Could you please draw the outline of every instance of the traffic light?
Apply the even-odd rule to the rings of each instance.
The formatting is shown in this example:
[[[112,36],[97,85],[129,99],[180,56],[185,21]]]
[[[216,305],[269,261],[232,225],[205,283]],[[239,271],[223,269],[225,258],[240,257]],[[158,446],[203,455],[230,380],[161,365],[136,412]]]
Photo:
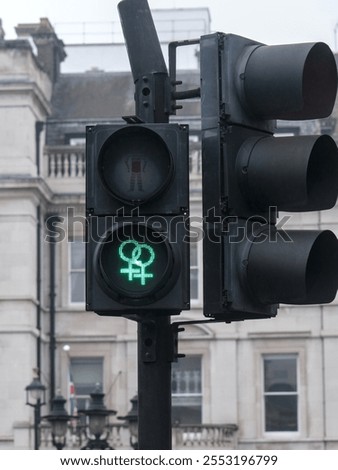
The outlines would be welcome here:
[[[329,47],[322,43],[269,46],[232,34],[216,33],[201,37],[202,164],[203,171],[204,269],[204,315],[226,321],[274,317],[280,304],[314,304],[331,302],[335,297],[338,285],[338,240],[330,230],[287,230],[278,225],[278,211],[298,212],[317,211],[332,208],[336,202],[338,190],[338,149],[329,135],[277,137],[273,135],[276,129],[276,119],[289,120],[302,120],[326,117],[331,113],[337,92],[337,65]]]
[[[87,239],[86,252],[86,308],[102,315],[135,316],[152,312],[164,315],[178,314],[181,310],[189,308],[189,284],[190,274],[188,234],[189,192],[188,127],[181,124],[151,124],[99,125],[87,127],[86,144],[87,177],[86,186]]]

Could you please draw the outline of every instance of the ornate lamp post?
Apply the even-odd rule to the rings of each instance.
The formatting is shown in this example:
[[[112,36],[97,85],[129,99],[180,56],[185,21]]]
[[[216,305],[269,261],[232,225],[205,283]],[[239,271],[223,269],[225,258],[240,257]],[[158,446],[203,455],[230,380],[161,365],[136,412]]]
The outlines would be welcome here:
[[[30,384],[25,388],[26,392],[26,404],[34,408],[34,449],[37,450],[39,449],[40,439],[39,433],[40,415],[41,408],[46,402],[45,394],[46,388],[40,381],[37,375]]]
[[[79,414],[82,414],[88,417],[88,432],[86,429],[87,444],[81,450],[98,450],[113,449],[109,445],[107,441],[109,435],[109,431],[107,425],[107,416],[116,414],[116,411],[107,409],[103,400],[105,394],[101,391],[101,386],[97,384],[94,391],[90,394],[91,398],[91,401],[88,409],[83,410],[79,410]]]
[[[57,448],[55,449],[62,450],[66,443],[66,439],[68,420],[75,418],[68,414],[65,407],[66,400],[59,392],[52,401],[52,409],[50,414],[41,418],[48,420],[51,425],[52,431],[52,438],[53,446]]]
[[[130,410],[127,414],[127,415],[122,417],[118,417],[118,419],[126,421],[128,425],[130,433],[130,444],[133,449],[136,450],[138,449],[138,397],[136,394],[130,401],[132,405],[132,406]]]

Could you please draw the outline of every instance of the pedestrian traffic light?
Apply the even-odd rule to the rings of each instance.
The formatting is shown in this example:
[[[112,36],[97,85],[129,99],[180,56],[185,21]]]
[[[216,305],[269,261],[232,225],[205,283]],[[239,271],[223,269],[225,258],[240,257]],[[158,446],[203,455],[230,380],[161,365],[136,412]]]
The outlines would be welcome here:
[[[176,124],[150,124],[100,125],[87,127],[86,146],[87,175],[86,188],[87,233],[86,264],[86,308],[103,315],[134,316],[146,314],[151,311],[159,314],[172,315],[189,308],[189,283],[190,275],[188,233],[189,198],[188,127]]]
[[[338,285],[338,240],[330,230],[286,230],[278,221],[278,211],[301,212],[329,209],[335,205],[338,191],[338,151],[335,143],[329,135],[277,137],[273,135],[276,129],[276,120],[302,120],[326,117],[331,113],[337,92],[337,65],[329,47],[322,43],[269,46],[231,34],[216,33],[201,37],[202,162],[203,173],[204,265],[204,315],[229,321],[275,317],[280,303],[295,304],[314,304],[331,302],[335,297]]]

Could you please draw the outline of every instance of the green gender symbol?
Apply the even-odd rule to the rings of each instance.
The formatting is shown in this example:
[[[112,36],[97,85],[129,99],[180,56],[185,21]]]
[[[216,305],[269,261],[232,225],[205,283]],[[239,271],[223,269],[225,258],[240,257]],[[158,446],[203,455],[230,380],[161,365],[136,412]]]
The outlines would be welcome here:
[[[127,267],[119,269],[121,274],[127,274],[128,278],[128,281],[132,281],[139,278],[141,285],[146,285],[146,280],[154,277],[153,273],[146,273],[145,268],[152,264],[155,258],[155,252],[151,246],[147,244],[138,242],[134,240],[129,240],[122,243],[119,248],[119,255],[121,259],[127,263]]]

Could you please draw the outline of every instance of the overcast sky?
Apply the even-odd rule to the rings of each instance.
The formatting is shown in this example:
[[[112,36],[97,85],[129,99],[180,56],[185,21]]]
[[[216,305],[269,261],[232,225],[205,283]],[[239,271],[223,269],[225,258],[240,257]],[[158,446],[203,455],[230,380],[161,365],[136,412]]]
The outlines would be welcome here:
[[[211,30],[237,34],[269,44],[315,41],[325,41],[333,50],[338,48],[338,0],[218,0],[148,0],[152,9],[166,8],[203,7],[209,7],[211,18]],[[19,23],[38,22],[41,17],[47,17],[57,30],[61,28],[61,23],[76,22],[119,22],[117,7],[119,0],[3,0],[0,13],[7,40],[15,37],[14,26]],[[67,44],[67,38],[62,38]]]

